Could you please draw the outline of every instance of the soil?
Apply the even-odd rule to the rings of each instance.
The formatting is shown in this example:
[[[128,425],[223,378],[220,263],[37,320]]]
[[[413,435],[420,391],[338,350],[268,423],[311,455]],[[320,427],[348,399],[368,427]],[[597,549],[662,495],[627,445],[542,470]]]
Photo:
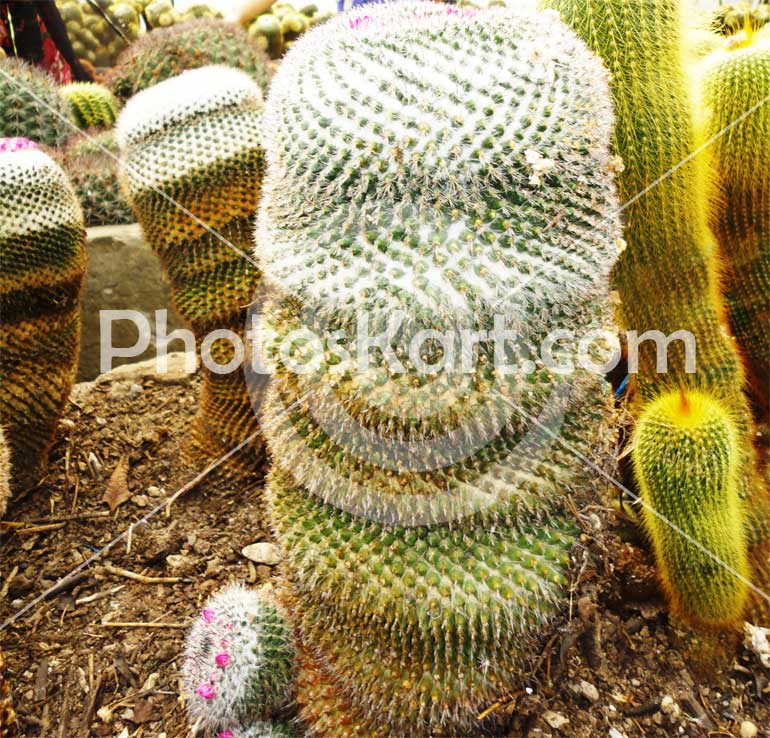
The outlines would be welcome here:
[[[78,385],[51,456],[50,472],[37,488],[14,502],[0,545],[0,625],[28,606],[0,635],[14,690],[20,736],[60,737],[185,738],[189,734],[179,682],[179,658],[186,627],[209,595],[233,579],[253,584],[271,578],[276,570],[247,561],[240,552],[245,545],[269,539],[260,509],[259,485],[208,479],[190,489],[166,512],[164,500],[202,471],[185,466],[179,453],[196,406],[198,380],[179,373],[160,378],[146,369],[124,368],[91,384]],[[536,661],[523,689],[488,707],[498,718],[501,735],[533,738],[740,737],[740,721],[752,720],[762,737],[770,738],[770,673],[738,642],[719,677],[704,681],[692,656],[706,649],[670,623],[645,550],[627,540],[628,527],[609,510],[583,510],[584,558],[569,612]],[[106,552],[97,552],[157,507],[160,511]],[[37,598],[86,561],[81,571],[43,599]],[[102,498],[109,488],[118,507],[112,513]]]

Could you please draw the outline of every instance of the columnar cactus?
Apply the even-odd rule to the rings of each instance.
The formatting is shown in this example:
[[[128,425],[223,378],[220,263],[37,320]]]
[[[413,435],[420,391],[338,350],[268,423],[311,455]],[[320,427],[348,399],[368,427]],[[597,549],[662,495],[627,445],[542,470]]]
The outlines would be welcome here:
[[[295,649],[292,635],[283,609],[268,590],[248,590],[238,585],[231,585],[218,593],[206,604],[187,637],[182,673],[187,695],[188,712],[192,723],[213,731],[234,731],[233,738],[284,735],[280,731],[271,733],[263,723],[260,733],[240,730],[268,717],[289,700],[294,676]]]
[[[79,129],[86,129],[92,127],[108,128],[115,123],[117,116],[118,103],[111,91],[101,84],[84,82],[77,82],[65,85],[60,88],[60,93],[69,106],[72,118]]]
[[[175,77],[135,96],[124,109],[118,122],[118,142],[122,151],[121,172],[122,187],[149,242],[162,260],[171,284],[172,298],[180,315],[190,323],[200,345],[212,331],[228,330],[243,338],[248,306],[253,299],[260,272],[244,252],[251,238],[251,222],[257,208],[263,168],[261,124],[262,96],[256,84],[242,72],[223,67],[207,67]],[[200,411],[192,429],[194,460],[219,458],[254,436],[259,428],[242,368],[220,374],[213,366],[204,366]],[[252,470],[263,459],[263,444],[256,437],[232,458],[227,471]],[[232,341],[216,340],[211,347],[212,362],[224,367],[236,357]]]
[[[743,42],[725,44],[724,49],[707,58],[702,69],[703,108],[706,113],[706,136],[713,139],[715,196],[711,199],[710,218],[712,227],[718,239],[723,265],[723,281],[731,327],[745,360],[752,396],[756,402],[759,418],[770,418],[770,146],[770,106],[765,102],[770,90],[770,33],[749,34]]]
[[[54,79],[48,74],[19,59],[0,57],[0,137],[24,137],[43,145],[54,147],[59,146],[72,131],[68,104],[60,96]]]
[[[169,28],[157,29],[141,38],[122,53],[107,80],[107,84],[119,98],[126,99],[149,87],[185,71],[211,65],[221,64],[241,70],[253,78],[265,93],[269,77],[268,67],[269,59],[256,41],[236,25],[221,20],[201,19],[179,24]]]
[[[708,155],[692,156],[700,144],[691,97],[692,80],[687,70],[683,40],[684,5],[676,0],[541,0],[545,7],[556,9],[602,59],[610,71],[617,119],[614,147],[625,163],[617,181],[625,212],[627,245],[613,273],[621,303],[617,314],[622,327],[642,334],[656,330],[667,336],[686,330],[695,338],[695,373],[688,372],[685,341],[669,343],[666,371],[657,368],[657,346],[652,340],[639,345],[638,372],[631,381],[635,392],[631,410],[638,418],[661,393],[698,390],[708,394],[737,425],[737,441],[733,447],[741,497],[764,497],[752,446],[753,420],[743,391],[744,375],[741,358],[723,322],[724,306],[719,289],[719,264],[714,254],[714,239],[707,222],[708,184]],[[676,446],[677,428],[671,428],[671,442],[656,445],[670,462],[672,454],[681,454],[676,467],[693,469],[703,461],[694,445]],[[722,597],[715,579],[711,601],[723,603],[725,612],[696,612],[681,607],[680,616],[696,622],[710,615],[719,624],[739,617],[735,607]],[[674,586],[681,582],[659,558],[662,580]],[[660,534],[671,537],[668,547],[677,547],[680,533],[670,526]],[[685,491],[693,501],[702,499],[703,490],[693,482]],[[650,498],[661,502],[671,490],[650,490]],[[694,573],[701,562],[692,560],[693,578],[708,581],[707,572]],[[653,461],[635,458],[635,469],[647,468]],[[726,488],[715,498],[723,502],[732,496]],[[687,603],[686,593],[680,593],[676,601]],[[746,590],[736,601],[745,602]],[[721,548],[732,544],[723,540]]]
[[[503,315],[523,346],[538,346],[558,328],[580,331],[608,324],[606,285],[620,234],[608,146],[613,122],[604,69],[572,33],[551,17],[498,8],[478,12],[410,2],[372,7],[333,20],[298,39],[275,77],[265,113],[268,167],[256,233],[258,259],[276,294],[266,311],[263,351],[275,366],[263,422],[274,461],[267,492],[271,521],[285,552],[292,610],[301,641],[320,671],[303,661],[298,698],[312,736],[476,734],[478,711],[514,684],[533,643],[564,604],[577,532],[564,504],[567,489],[581,500],[592,496],[595,472],[584,472],[582,454],[605,464],[612,417],[602,379],[579,367],[568,381],[539,354],[521,362],[509,342],[507,370],[487,333]],[[369,335],[376,338],[399,313],[403,321],[363,368],[331,347],[332,339],[349,350],[361,336],[360,319],[369,320]],[[463,374],[437,335],[467,329],[482,334],[474,349],[462,353],[472,364]],[[321,696],[335,713],[330,715],[315,701]]]
[[[0,260],[4,266],[0,287],[0,418],[11,452],[14,485],[22,485],[34,479],[44,464],[60,417],[66,406],[76,371],[80,334],[80,312],[79,299],[86,266],[85,233],[81,208],[64,172],[45,154],[28,141],[17,139],[10,149],[0,140]]]

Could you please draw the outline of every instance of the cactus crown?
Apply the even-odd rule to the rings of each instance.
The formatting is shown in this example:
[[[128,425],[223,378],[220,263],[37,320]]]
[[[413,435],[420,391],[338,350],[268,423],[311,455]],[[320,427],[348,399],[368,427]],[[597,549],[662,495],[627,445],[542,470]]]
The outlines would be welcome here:
[[[268,717],[288,699],[291,690],[295,653],[291,635],[282,609],[267,590],[251,591],[237,585],[231,585],[218,593],[206,604],[187,637],[182,673],[188,696],[188,709],[192,724],[202,718],[203,727],[213,730],[226,730]]]
[[[113,125],[117,117],[117,101],[110,91],[101,84],[84,82],[78,82],[65,85],[60,88],[60,93],[69,105],[73,120],[79,128],[100,127],[106,128]]]

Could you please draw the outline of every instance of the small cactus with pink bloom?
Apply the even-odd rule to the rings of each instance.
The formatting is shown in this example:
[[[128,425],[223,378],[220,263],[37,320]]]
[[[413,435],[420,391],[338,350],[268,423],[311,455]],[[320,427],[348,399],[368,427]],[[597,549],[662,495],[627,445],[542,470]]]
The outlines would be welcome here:
[[[187,637],[182,673],[188,700],[188,711],[191,723],[207,729],[220,738],[288,737],[292,733],[278,732],[278,726],[258,722],[269,717],[288,700],[292,691],[295,650],[285,613],[267,588],[250,590],[238,585],[230,585],[213,596],[200,613]],[[240,726],[253,726],[247,729]]]

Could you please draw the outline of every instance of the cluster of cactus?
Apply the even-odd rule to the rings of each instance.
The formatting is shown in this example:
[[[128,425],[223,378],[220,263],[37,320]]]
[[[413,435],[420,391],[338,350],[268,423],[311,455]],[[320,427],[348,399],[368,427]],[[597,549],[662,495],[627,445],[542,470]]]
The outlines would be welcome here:
[[[230,585],[211,598],[203,608],[187,637],[182,669],[182,675],[187,697],[187,708],[191,723],[218,735],[236,738],[291,734],[262,721],[268,719],[291,699],[296,657],[293,636],[285,612],[269,589],[249,590],[237,585]]]
[[[618,315],[621,328],[638,332],[659,331],[667,336],[686,330],[695,339],[695,366],[688,369],[686,341],[669,343],[666,370],[657,368],[657,346],[651,340],[639,346],[638,371],[631,379],[630,410],[639,421],[632,456],[644,508],[644,521],[656,552],[661,578],[678,616],[694,624],[722,626],[738,622],[749,597],[746,567],[748,540],[735,532],[764,525],[767,503],[753,448],[753,419],[744,391],[745,376],[741,356],[724,322],[725,304],[719,288],[722,268],[708,221],[709,185],[709,155],[691,156],[704,142],[697,120],[691,71],[686,63],[684,6],[677,0],[543,0],[542,5],[561,11],[562,16],[603,60],[611,73],[616,115],[615,151],[625,162],[617,181],[625,212],[627,245],[613,273],[620,300]],[[719,556],[724,570],[716,576],[716,563],[703,549]]]
[[[79,129],[98,128],[109,128],[116,122],[118,110],[118,103],[112,92],[100,83],[77,82],[61,86],[60,93],[69,106],[72,118]]]
[[[141,30],[140,15],[144,7],[143,0],[96,0],[99,10],[84,0],[58,0],[57,3],[75,53],[77,57],[90,63],[95,67],[108,67],[113,65],[119,53],[130,43],[139,37]]]
[[[524,346],[537,346],[557,328],[586,329],[609,325],[608,279],[620,232],[609,145],[613,122],[606,73],[592,54],[557,18],[498,8],[473,12],[424,2],[377,6],[338,17],[299,39],[274,79],[264,115],[268,167],[256,233],[257,257],[274,294],[265,309],[263,352],[275,369],[262,420],[274,462],[266,492],[270,520],[285,554],[288,606],[296,625],[301,652],[297,702],[310,735],[328,738],[347,736],[478,734],[480,710],[516,684],[541,632],[565,606],[577,531],[565,504],[567,488],[579,501],[594,499],[594,473],[584,470],[583,457],[611,466],[612,408],[603,378],[578,366],[567,381],[538,356],[510,371],[496,370],[493,340],[481,338],[470,373],[458,373],[455,366],[427,375],[406,347],[423,331],[492,330],[495,315],[503,315]],[[370,335],[379,335],[396,311],[405,319],[392,337],[392,354],[404,359],[403,372],[390,372],[384,348],[364,372],[327,346],[312,359],[310,340],[289,339],[297,330],[355,346],[357,317],[367,315]],[[421,359],[432,365],[445,354],[428,340]],[[541,428],[553,412],[558,418],[559,444]],[[310,370],[294,373],[293,359]],[[552,228],[566,214],[569,227]]]
[[[13,486],[22,486],[35,479],[45,462],[61,414],[65,408],[75,376],[80,334],[80,294],[85,272],[85,233],[81,208],[64,172],[32,142],[17,140],[14,150],[0,150],[0,259],[4,267],[0,284],[0,418],[11,453]]]
[[[150,245],[160,257],[170,281],[173,301],[180,315],[190,324],[200,347],[213,331],[230,330],[243,340],[247,315],[260,275],[252,260],[243,257],[252,236],[252,221],[257,209],[264,166],[262,136],[262,93],[251,78],[238,70],[215,66],[193,70],[149,88],[131,99],[120,115],[117,131],[121,153],[120,182]],[[198,416],[193,424],[190,455],[197,464],[202,458],[213,460],[241,448],[230,460],[228,470],[251,470],[262,463],[265,449],[257,433],[258,423],[244,370],[237,368],[223,373],[203,366],[203,386]],[[216,339],[210,347],[210,358],[221,367],[237,360],[234,343]]]
[[[86,227],[134,223],[135,218],[133,212],[120,189],[117,158],[119,153],[114,131],[110,130],[75,136],[68,141],[61,154],[62,166],[68,175],[82,207]]]
[[[46,73],[17,58],[0,57],[0,137],[24,137],[46,146],[57,147],[71,134],[71,127],[69,106],[60,96],[54,79]]]
[[[700,70],[702,102],[706,117],[705,134],[712,142],[714,196],[710,198],[710,224],[717,238],[722,265],[722,281],[731,329],[738,343],[745,363],[750,394],[755,405],[757,418],[765,422],[770,418],[770,149],[767,144],[770,139],[770,106],[766,103],[770,89],[770,32],[764,31],[757,33],[748,33],[741,43],[725,43],[723,49],[706,58]]]
[[[148,29],[166,28],[178,23],[182,23],[190,20],[207,18],[212,19],[223,18],[222,13],[203,3],[193,5],[180,12],[175,9],[172,0],[153,0],[145,5],[144,16]]]
[[[261,14],[251,22],[247,31],[274,60],[282,57],[296,39],[310,28],[331,18],[331,13],[319,13],[318,7],[314,4],[309,4],[297,10],[290,4],[286,2],[276,2],[265,12]]]
[[[224,21],[203,19],[191,21],[147,34],[123,53],[107,79],[107,84],[118,97],[125,99],[183,71],[215,64],[220,64],[241,70],[252,77],[264,92],[267,88],[269,60],[258,44],[244,31],[237,26]]]
[[[733,35],[741,32],[758,30],[770,22],[770,4],[764,3],[758,5],[752,2],[744,2],[720,6],[713,14],[711,25],[714,31],[725,36]]]

